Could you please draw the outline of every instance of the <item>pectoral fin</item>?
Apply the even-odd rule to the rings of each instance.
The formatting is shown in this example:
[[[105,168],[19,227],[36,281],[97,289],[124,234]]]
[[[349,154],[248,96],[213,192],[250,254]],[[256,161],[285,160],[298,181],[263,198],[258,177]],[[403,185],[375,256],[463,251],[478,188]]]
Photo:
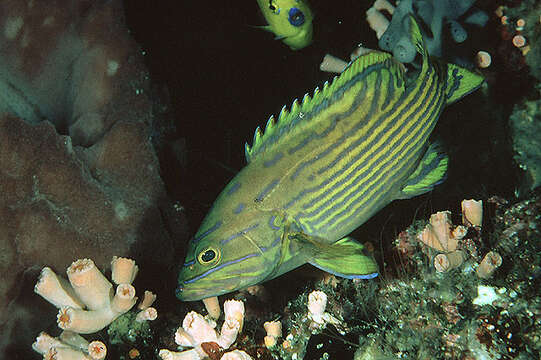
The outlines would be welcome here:
[[[407,180],[402,189],[402,198],[410,198],[432,190],[437,185],[445,180],[448,163],[448,157],[437,143],[434,143],[429,146],[414,172],[410,176]]]
[[[250,27],[251,27],[265,31],[272,32],[274,32],[272,27],[269,25],[250,25]]]
[[[274,40],[281,40],[287,37],[285,36],[287,35],[280,35],[276,34],[275,30],[272,26],[268,25],[265,25],[261,26],[252,26],[255,28],[275,34]]]
[[[366,253],[363,245],[349,237],[346,237],[332,244],[328,244],[320,239],[304,234],[295,237],[302,245],[302,251],[307,258],[307,262],[320,269],[337,276],[352,279],[370,279],[379,276],[377,272],[378,268],[374,259]]]

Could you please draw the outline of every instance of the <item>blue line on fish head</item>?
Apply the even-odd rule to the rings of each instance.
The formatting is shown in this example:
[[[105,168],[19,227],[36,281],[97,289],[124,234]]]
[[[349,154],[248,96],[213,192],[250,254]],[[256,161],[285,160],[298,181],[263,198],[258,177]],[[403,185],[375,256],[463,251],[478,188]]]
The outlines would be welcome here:
[[[176,295],[181,301],[193,301],[229,293],[264,281],[277,268],[280,258],[280,244],[282,228],[274,223],[272,215],[253,208],[248,208],[241,203],[231,210],[231,216],[223,216],[223,211],[218,211],[222,217],[215,216],[216,211],[220,209],[215,206],[208,215],[195,236],[190,242],[187,256],[179,274]]]

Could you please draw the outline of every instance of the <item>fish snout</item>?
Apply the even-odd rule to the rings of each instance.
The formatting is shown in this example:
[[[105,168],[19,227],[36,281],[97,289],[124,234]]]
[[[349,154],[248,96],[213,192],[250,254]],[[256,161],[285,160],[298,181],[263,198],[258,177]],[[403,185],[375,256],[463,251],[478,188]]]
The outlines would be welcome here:
[[[177,298],[181,301],[195,301],[200,300],[203,298],[208,296],[203,292],[188,288],[181,284],[179,284],[175,290],[175,294]]]

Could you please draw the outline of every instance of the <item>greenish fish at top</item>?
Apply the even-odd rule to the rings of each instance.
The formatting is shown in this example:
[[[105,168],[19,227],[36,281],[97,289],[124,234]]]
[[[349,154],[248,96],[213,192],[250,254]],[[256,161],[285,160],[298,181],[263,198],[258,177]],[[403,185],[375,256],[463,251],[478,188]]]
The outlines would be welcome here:
[[[410,16],[410,33],[422,58],[422,65],[416,75],[406,76],[401,65],[387,53],[374,51],[358,58],[338,77],[299,102],[294,101],[290,110],[283,108],[277,120],[269,118],[264,132],[256,129],[252,146],[246,145],[245,151],[248,164],[236,175],[220,194],[192,240],[178,279],[177,297],[186,302],[227,293],[269,280],[306,263],[341,277],[352,278],[372,278],[377,276],[377,265],[359,243],[346,236],[394,199],[408,198],[428,191],[445,178],[448,157],[427,141],[444,106],[461,98],[479,87],[483,81],[482,77],[460,67],[431,59],[427,53],[416,21]]]

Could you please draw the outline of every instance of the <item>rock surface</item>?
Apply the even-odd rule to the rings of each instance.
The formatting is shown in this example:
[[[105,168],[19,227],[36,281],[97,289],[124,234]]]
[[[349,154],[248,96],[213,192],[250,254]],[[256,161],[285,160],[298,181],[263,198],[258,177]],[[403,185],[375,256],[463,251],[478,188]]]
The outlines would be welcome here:
[[[111,256],[130,256],[144,265],[153,264],[160,269],[171,263],[174,253],[172,245],[171,224],[165,224],[162,214],[175,214],[167,199],[157,156],[152,141],[155,120],[148,73],[144,66],[140,48],[131,38],[125,26],[121,1],[58,0],[50,2],[8,0],[0,2],[0,137],[0,277],[0,331],[3,335],[0,345],[0,354],[13,354],[13,340],[19,344],[36,336],[31,325],[38,311],[30,288],[22,283],[23,275],[30,269],[39,269],[46,265],[61,273],[75,258],[92,258],[100,269],[108,269]]]

